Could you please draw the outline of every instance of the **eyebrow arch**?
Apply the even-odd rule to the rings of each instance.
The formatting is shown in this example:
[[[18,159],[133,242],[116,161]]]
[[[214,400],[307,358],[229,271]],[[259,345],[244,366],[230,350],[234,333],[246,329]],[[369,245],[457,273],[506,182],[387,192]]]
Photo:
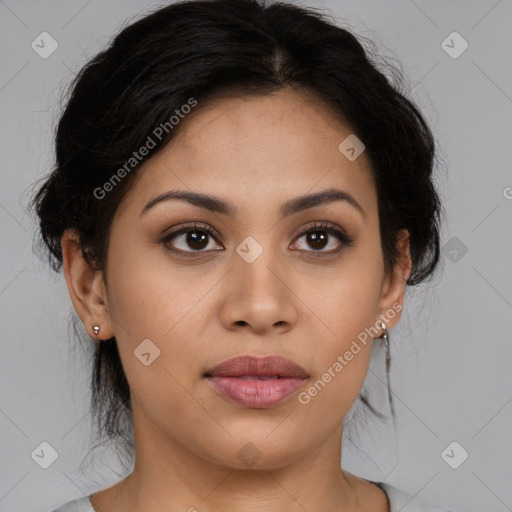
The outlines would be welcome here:
[[[195,206],[214,212],[225,214],[231,216],[236,216],[238,209],[234,204],[216,197],[197,192],[187,191],[172,190],[161,194],[151,200],[146,204],[141,212],[140,216],[143,215],[158,203],[169,200],[184,200]],[[366,220],[366,215],[363,209],[352,195],[340,189],[331,188],[313,194],[301,196],[288,201],[281,206],[280,210],[282,218],[321,204],[326,204],[338,201],[343,201],[349,204],[357,210]]]

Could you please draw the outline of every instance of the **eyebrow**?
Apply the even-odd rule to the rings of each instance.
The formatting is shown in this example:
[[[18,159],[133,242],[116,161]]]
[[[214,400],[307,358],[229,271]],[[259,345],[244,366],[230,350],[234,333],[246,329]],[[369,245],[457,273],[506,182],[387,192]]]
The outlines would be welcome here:
[[[196,192],[188,191],[170,190],[152,199],[146,204],[141,212],[140,217],[146,213],[157,204],[169,200],[184,200],[197,207],[231,216],[236,216],[238,209],[233,203],[214,196]],[[282,218],[322,204],[328,204],[337,201],[343,201],[355,208],[366,220],[366,214],[360,205],[352,195],[347,192],[340,189],[332,188],[315,193],[298,197],[284,203],[280,209]]]

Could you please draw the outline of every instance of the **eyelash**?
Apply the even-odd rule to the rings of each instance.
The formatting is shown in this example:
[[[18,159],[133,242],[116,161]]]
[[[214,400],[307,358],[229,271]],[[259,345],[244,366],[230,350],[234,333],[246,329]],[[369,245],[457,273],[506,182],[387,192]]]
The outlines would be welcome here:
[[[322,231],[334,236],[341,243],[337,249],[328,251],[304,251],[313,254],[321,257],[335,254],[340,252],[346,247],[353,247],[355,239],[349,236],[344,232],[330,223],[324,222],[317,222],[310,226],[299,234],[295,239],[298,239],[305,235],[319,231]],[[174,230],[157,241],[165,246],[169,241],[178,236],[185,233],[197,231],[205,232],[216,241],[220,236],[217,232],[207,225],[196,222],[184,225]],[[169,251],[188,257],[194,257],[208,251],[185,251],[178,249],[171,249],[167,247]]]

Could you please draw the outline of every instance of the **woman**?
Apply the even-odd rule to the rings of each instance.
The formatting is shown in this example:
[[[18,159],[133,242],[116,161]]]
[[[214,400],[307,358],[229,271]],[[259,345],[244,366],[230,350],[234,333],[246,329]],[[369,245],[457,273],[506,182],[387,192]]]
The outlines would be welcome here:
[[[263,5],[254,0],[183,1],[160,9],[123,29],[107,49],[92,59],[78,75],[56,132],[56,166],[33,201],[54,270],[63,269],[73,306],[96,347],[92,402],[100,430],[114,439],[125,432],[123,417],[133,429],[134,470],[116,485],[64,505],[56,511],[298,511],[331,510],[379,512],[405,510],[440,511],[383,482],[371,482],[342,469],[341,448],[344,418],[357,399],[378,415],[361,388],[367,372],[374,338],[384,343],[389,378],[389,332],[399,320],[406,288],[430,278],[438,264],[441,205],[432,180],[435,154],[433,136],[419,111],[375,66],[356,38],[312,10],[282,3]]]

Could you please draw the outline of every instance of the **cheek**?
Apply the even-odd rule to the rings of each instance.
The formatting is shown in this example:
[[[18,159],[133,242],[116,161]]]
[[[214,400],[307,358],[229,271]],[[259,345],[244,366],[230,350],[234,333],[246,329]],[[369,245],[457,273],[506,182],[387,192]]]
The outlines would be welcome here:
[[[372,336],[368,329],[375,324],[375,313],[376,305],[375,292],[370,288],[363,290],[360,286],[353,289],[347,286],[331,296],[330,300],[322,303],[321,316],[328,329],[321,327],[327,334],[315,338],[315,349],[313,353],[315,373],[299,398],[299,402],[307,408],[308,414],[314,417],[324,417],[326,422],[325,428],[333,428],[348,412],[357,398],[366,377],[371,354]]]
[[[177,416],[186,415],[190,402],[190,396],[183,388],[189,386],[188,380],[197,373],[198,348],[191,345],[190,338],[184,335],[194,336],[193,316],[194,307],[202,295],[178,272],[172,274],[145,254],[132,248],[123,254],[113,250],[109,261],[115,262],[109,271],[108,294],[109,307],[114,323],[114,330],[123,367],[129,384],[134,406],[143,410],[148,417],[158,417],[160,422],[169,425]]]
[[[323,275],[309,275],[307,280],[303,280],[302,296],[308,298],[306,302],[308,309],[318,318],[318,335],[325,341],[325,346],[340,351],[367,328],[374,326],[378,316],[382,275],[382,265],[376,260],[357,254],[349,261],[327,277]]]
[[[176,324],[185,317],[199,299],[198,295],[201,290],[179,269],[171,270],[171,265],[159,255],[160,249],[144,249],[143,244],[117,244],[114,238],[109,256],[108,298],[110,311],[114,318],[116,335],[120,335],[123,340],[128,335],[134,344],[147,338],[164,341]]]
[[[315,367],[318,371],[313,382],[314,388],[307,392],[306,401],[310,399],[312,407],[325,408],[334,407],[342,413],[346,413],[359,393],[367,372],[371,352],[372,336],[376,335],[375,327],[378,316],[382,267],[376,258],[363,256],[356,261],[352,261],[336,273],[336,280],[324,280],[322,285],[316,287],[306,286],[310,291],[308,305],[320,320],[317,324],[316,348],[314,352]]]
[[[165,396],[171,401],[180,395],[178,382],[194,378],[200,373],[201,350],[205,347],[190,341],[204,338],[197,318],[203,309],[201,302],[208,290],[213,287],[218,279],[211,275],[197,276],[193,281],[184,271],[171,270],[165,259],[154,250],[138,249],[137,244],[113,245],[108,261],[113,262],[108,270],[108,300],[121,359],[128,379],[134,393],[142,397]],[[142,353],[143,347],[148,347],[151,363],[146,367],[138,356]],[[151,342],[140,345],[145,339]]]

